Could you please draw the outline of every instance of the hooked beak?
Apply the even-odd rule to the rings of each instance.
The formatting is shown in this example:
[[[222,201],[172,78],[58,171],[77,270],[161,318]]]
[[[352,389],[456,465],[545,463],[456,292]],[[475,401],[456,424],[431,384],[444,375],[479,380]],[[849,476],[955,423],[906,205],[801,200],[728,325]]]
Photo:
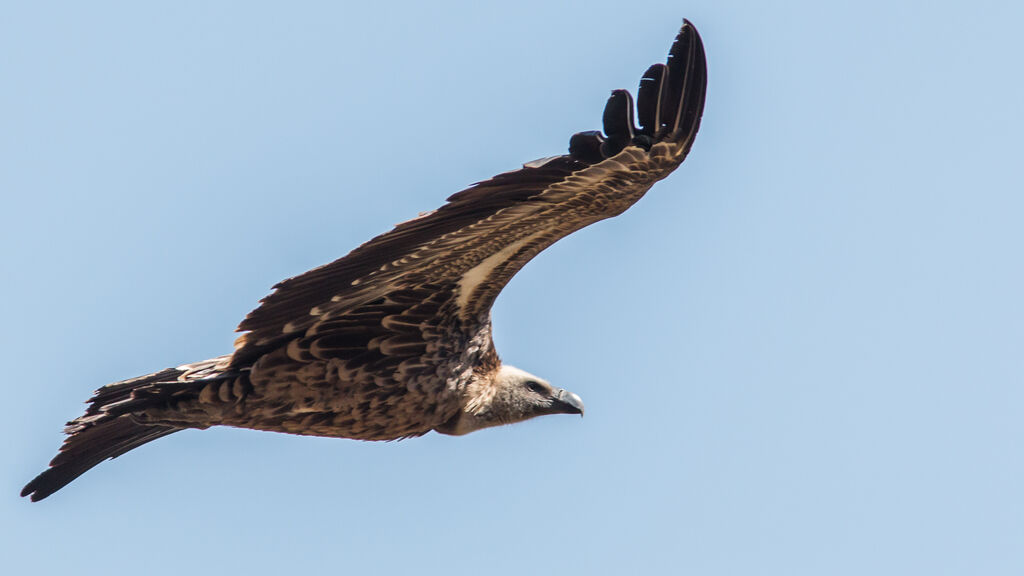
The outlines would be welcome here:
[[[575,394],[562,389],[558,389],[554,397],[552,404],[552,413],[577,414],[583,415],[584,411],[584,406],[580,397]]]

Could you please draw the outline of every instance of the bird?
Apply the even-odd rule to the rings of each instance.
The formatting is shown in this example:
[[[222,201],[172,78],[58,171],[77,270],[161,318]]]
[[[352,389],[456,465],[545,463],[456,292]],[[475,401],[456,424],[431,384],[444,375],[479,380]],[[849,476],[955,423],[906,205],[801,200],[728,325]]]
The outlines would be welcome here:
[[[330,263],[278,283],[240,323],[233,353],[102,386],[89,400],[84,414],[68,423],[58,455],[20,493],[34,501],[45,499],[96,465],[179,430],[225,426],[304,435],[385,441],[421,436],[432,431],[455,436],[551,414],[584,414],[581,397],[501,361],[492,341],[491,307],[502,288],[527,262],[556,241],[584,227],[622,213],[683,162],[695,140],[704,110],[707,74],[703,43],[693,24],[685,19],[665,63],[652,64],[641,77],[636,102],[627,90],[613,90],[602,113],[603,130],[573,134],[566,154],[540,159],[455,193],[439,208],[398,225]]]

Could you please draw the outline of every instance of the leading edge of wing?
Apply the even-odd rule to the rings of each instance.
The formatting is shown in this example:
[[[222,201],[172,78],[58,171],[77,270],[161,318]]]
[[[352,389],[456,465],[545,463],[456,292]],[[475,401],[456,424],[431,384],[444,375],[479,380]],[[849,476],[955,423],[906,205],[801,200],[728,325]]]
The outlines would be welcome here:
[[[311,311],[316,305],[335,299],[354,289],[361,280],[393,264],[430,241],[465,228],[491,216],[504,208],[518,204],[538,195],[555,183],[588,166],[566,155],[555,158],[538,167],[527,167],[498,175],[453,195],[438,209],[397,225],[393,229],[366,242],[342,258],[276,284],[273,292],[261,300],[261,305],[247,315],[237,330],[250,332],[249,340],[261,343],[282,334],[281,330],[287,323],[301,331],[305,317],[312,324]]]

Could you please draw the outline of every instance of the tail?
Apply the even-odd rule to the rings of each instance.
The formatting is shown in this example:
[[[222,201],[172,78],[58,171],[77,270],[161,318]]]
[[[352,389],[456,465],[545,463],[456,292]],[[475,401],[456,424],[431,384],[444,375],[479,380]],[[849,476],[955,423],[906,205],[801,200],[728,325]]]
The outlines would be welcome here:
[[[165,424],[139,423],[130,412],[142,408],[139,404],[147,403],[145,392],[162,383],[179,383],[178,379],[186,370],[171,368],[152,374],[104,386],[95,392],[84,415],[68,423],[65,432],[68,436],[48,468],[27,484],[21,492],[21,496],[31,496],[32,501],[42,500],[60,489],[96,465],[109,458],[114,458],[144,444],[182,429],[183,427]]]

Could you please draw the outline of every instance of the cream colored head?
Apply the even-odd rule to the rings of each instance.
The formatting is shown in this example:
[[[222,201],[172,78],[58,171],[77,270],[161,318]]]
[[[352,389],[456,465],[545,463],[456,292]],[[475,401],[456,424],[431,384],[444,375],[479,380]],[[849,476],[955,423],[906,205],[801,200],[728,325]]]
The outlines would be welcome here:
[[[467,396],[462,413],[438,428],[438,432],[455,435],[461,435],[484,428],[519,422],[538,416],[550,414],[583,414],[584,408],[582,401],[577,395],[560,388],[555,388],[545,380],[512,366],[503,365],[490,379],[475,382],[467,388]]]

